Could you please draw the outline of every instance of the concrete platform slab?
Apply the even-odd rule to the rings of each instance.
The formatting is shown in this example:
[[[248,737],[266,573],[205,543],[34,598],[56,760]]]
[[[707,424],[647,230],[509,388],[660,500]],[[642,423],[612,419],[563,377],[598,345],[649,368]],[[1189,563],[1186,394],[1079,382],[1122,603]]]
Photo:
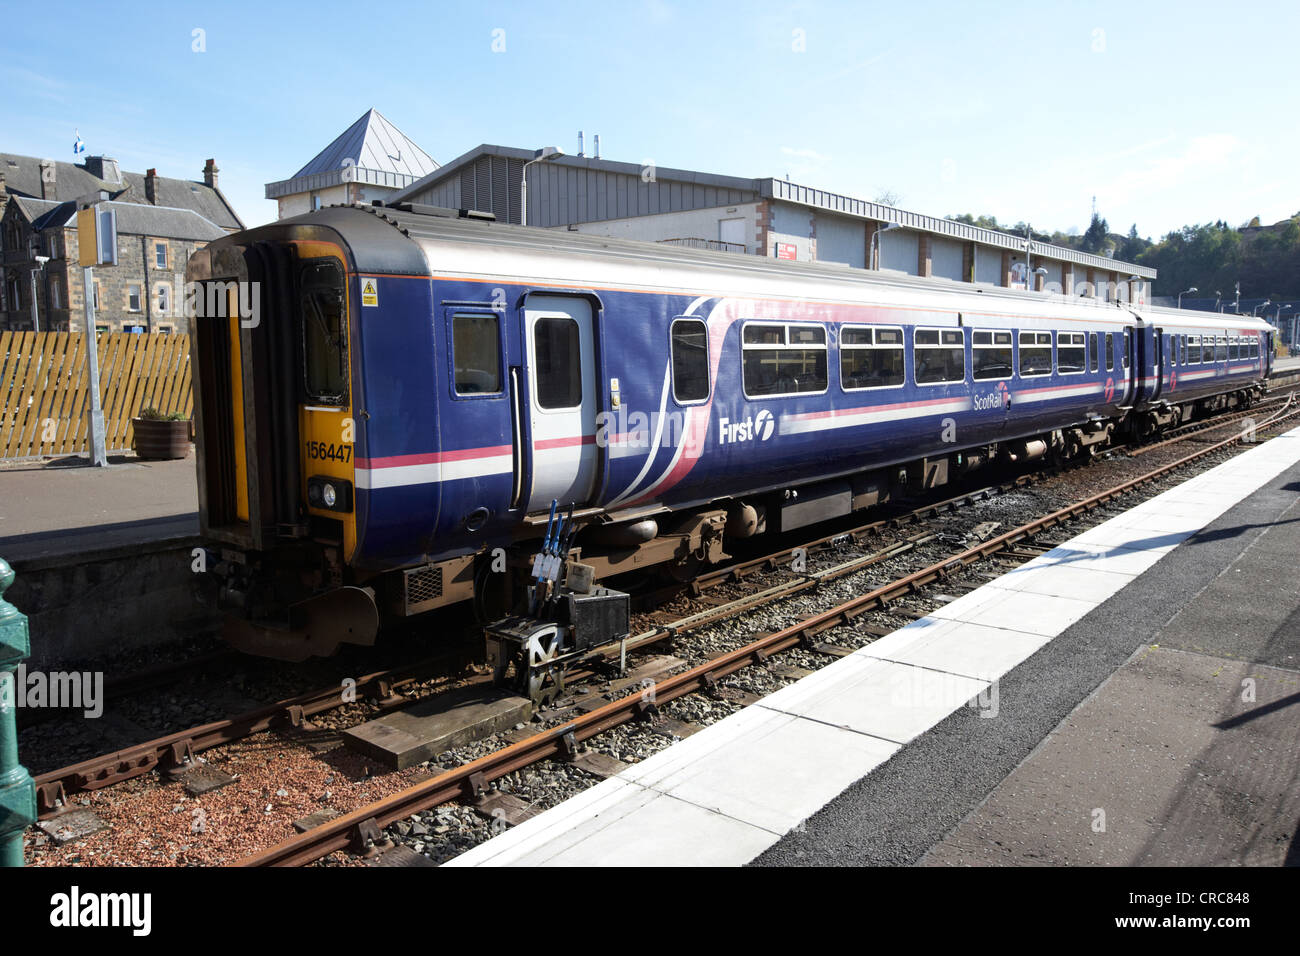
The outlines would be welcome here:
[[[866,734],[894,743],[905,743],[988,688],[987,681],[881,660],[874,660],[854,655],[835,663],[836,672],[826,680],[814,683],[816,676],[776,691],[755,707],[774,710]]]
[[[903,628],[857,651],[860,656],[891,661],[964,676],[979,680],[990,680],[1015,666],[1030,656],[1049,640],[1043,636],[959,621],[928,618]]]
[[[399,770],[430,760],[447,750],[473,741],[529,720],[531,713],[531,702],[503,691],[474,689],[435,697],[344,731],[341,738],[349,748]]]
[[[932,618],[955,620],[1053,637],[1093,609],[1095,602],[1063,597],[1057,597],[1050,601],[1044,601],[1040,595],[1018,591],[1008,591],[990,583],[957,602],[933,612]]]

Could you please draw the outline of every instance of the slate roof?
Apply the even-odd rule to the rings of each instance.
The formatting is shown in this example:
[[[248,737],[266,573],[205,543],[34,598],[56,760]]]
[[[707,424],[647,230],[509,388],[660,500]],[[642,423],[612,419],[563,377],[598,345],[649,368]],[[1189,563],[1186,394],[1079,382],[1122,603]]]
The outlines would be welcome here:
[[[155,178],[156,206],[190,210],[224,230],[244,228],[243,222],[219,190],[202,182],[159,176]],[[108,182],[94,175],[84,165],[55,160],[57,197],[61,200],[71,200],[94,191],[107,191],[112,199],[121,203],[149,205],[146,195],[144,173],[122,172],[122,182]],[[11,196],[41,198],[40,158],[0,152],[0,171],[5,177],[7,189]]]
[[[226,231],[192,210],[125,202],[110,201],[102,206],[116,210],[118,234],[143,235],[152,237],[210,241],[225,235]],[[12,200],[31,220],[34,228],[39,230],[50,227],[76,228],[76,202],[56,202],[14,196]]]
[[[266,196],[271,199],[339,184],[345,181],[343,171],[346,166],[352,166],[353,181],[397,188],[405,187],[438,169],[440,165],[374,108],[365,113],[289,179],[266,184]]]

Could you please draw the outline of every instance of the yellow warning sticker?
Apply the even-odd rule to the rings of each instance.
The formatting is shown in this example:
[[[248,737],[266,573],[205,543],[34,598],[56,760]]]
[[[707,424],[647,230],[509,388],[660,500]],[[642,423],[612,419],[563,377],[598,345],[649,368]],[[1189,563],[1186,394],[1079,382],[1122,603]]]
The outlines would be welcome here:
[[[362,306],[378,306],[378,296],[376,284],[374,279],[366,279],[363,285],[362,294]]]

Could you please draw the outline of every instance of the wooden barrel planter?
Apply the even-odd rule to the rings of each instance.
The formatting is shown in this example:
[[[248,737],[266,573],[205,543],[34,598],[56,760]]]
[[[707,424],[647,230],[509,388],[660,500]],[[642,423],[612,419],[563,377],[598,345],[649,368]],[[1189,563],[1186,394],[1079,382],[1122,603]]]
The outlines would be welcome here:
[[[134,446],[137,456],[143,459],[160,460],[185,458],[188,454],[191,435],[191,425],[188,419],[175,421],[165,420],[134,418],[133,422],[134,434]]]

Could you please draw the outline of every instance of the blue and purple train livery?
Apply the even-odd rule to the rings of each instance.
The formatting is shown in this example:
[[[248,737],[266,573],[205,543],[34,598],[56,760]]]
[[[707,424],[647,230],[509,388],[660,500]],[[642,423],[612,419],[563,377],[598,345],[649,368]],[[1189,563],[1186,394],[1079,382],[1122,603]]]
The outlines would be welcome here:
[[[330,652],[340,641],[371,643],[381,621],[485,596],[490,568],[527,567],[553,500],[572,506],[583,524],[575,542],[599,576],[722,560],[726,539],[796,528],[876,504],[998,459],[1087,456],[1123,431],[1146,435],[1209,410],[1248,404],[1261,394],[1272,351],[1270,326],[1247,318],[1145,308],[907,277],[495,224],[476,214],[419,207],[333,207],[222,238],[191,259],[189,279],[217,292],[194,325],[201,523],[217,554],[214,566],[236,646],[289,659]],[[235,303],[238,283],[256,283],[258,316],[211,309],[212,301]]]

